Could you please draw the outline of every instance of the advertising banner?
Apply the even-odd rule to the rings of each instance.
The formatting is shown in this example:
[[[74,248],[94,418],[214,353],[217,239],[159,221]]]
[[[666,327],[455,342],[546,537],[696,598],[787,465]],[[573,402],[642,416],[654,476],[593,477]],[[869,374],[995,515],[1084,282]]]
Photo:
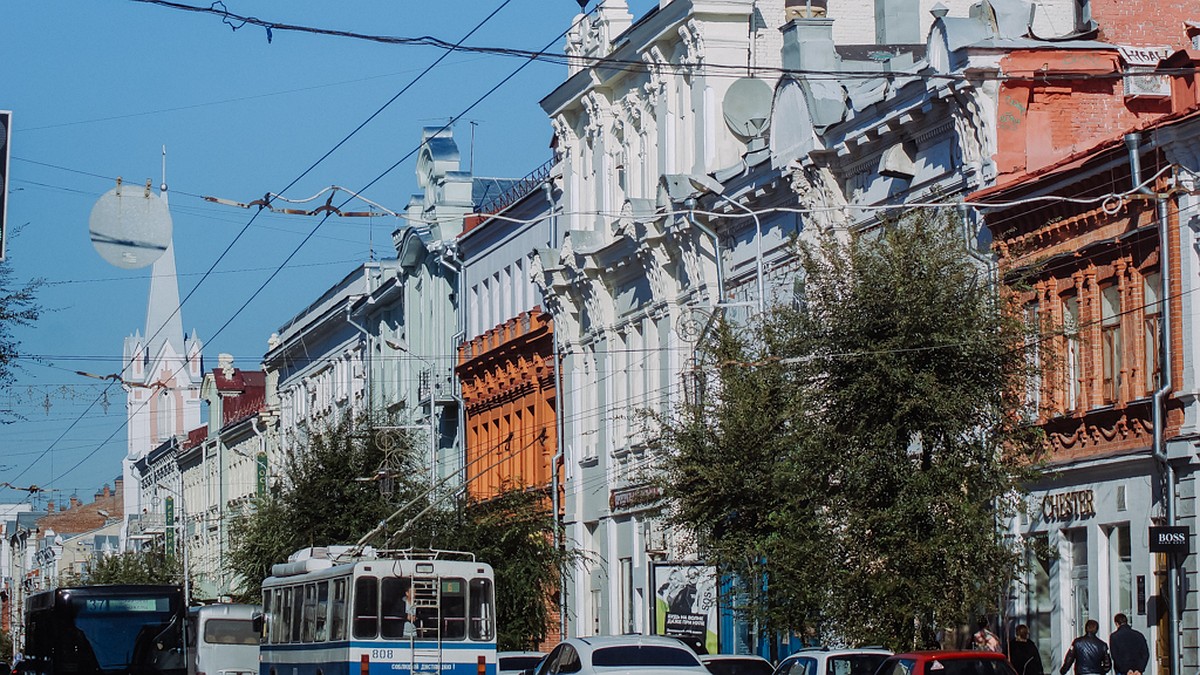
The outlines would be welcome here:
[[[654,633],[683,639],[700,653],[718,653],[718,619],[717,580],[715,567],[694,563],[680,563],[664,562],[653,564],[651,568],[651,585],[654,590],[653,601]]]

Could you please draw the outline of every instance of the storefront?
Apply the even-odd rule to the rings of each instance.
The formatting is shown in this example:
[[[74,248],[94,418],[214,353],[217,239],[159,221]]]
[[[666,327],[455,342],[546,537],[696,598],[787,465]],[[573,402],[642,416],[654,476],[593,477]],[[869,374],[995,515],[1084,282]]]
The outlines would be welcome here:
[[[1161,524],[1163,513],[1158,465],[1148,453],[1092,460],[1046,472],[1045,479],[1030,487],[1023,512],[1015,520],[1011,531],[1025,543],[1026,565],[1022,577],[1013,586],[1006,618],[1009,632],[1020,624],[1027,624],[1048,672],[1059,667],[1072,640],[1083,634],[1085,621],[1093,618],[1100,623],[1099,636],[1106,641],[1114,629],[1113,616],[1120,612],[1127,615],[1133,628],[1142,632],[1150,643],[1152,656],[1167,655],[1165,591],[1167,587],[1167,555],[1150,552],[1150,527]],[[1164,664],[1153,658],[1146,675],[1156,675]]]

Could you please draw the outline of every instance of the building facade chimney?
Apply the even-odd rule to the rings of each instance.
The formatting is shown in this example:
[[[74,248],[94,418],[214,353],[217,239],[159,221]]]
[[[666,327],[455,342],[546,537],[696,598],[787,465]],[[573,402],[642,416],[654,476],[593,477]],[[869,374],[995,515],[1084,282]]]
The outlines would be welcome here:
[[[782,59],[784,68],[793,71],[838,71],[838,59],[833,40],[833,20],[821,17],[795,18],[782,27],[783,36]]]
[[[876,42],[880,45],[919,44],[924,42],[921,36],[920,15],[920,0],[875,0],[875,26]]]

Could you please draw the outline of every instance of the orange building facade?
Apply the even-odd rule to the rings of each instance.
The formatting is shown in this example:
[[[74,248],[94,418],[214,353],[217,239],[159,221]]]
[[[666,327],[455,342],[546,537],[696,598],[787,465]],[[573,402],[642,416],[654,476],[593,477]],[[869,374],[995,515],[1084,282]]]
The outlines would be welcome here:
[[[557,446],[553,323],[548,315],[536,307],[512,318],[460,346],[458,372],[466,414],[465,439],[468,493],[472,499],[488,499],[507,487],[548,488],[553,480],[553,464]]]

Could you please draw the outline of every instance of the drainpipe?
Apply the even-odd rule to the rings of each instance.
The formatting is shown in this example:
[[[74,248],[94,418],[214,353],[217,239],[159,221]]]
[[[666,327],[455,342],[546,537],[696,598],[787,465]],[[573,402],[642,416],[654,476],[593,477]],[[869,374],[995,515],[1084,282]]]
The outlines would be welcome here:
[[[1166,503],[1166,526],[1176,525],[1176,475],[1167,455],[1164,444],[1165,408],[1167,398],[1171,391],[1170,351],[1171,317],[1169,304],[1170,270],[1168,224],[1168,209],[1165,195],[1159,195],[1148,187],[1141,186],[1140,145],[1140,134],[1132,133],[1123,137],[1128,150],[1132,182],[1135,189],[1140,193],[1155,199],[1157,208],[1160,254],[1159,272],[1160,276],[1161,329],[1159,333],[1159,364],[1161,376],[1160,384],[1153,394],[1152,417],[1153,430],[1152,455],[1164,468],[1166,476],[1164,495]],[[1178,573],[1173,554],[1168,570],[1168,624],[1169,628],[1168,645],[1170,673],[1180,673],[1178,598]]]
[[[560,532],[562,525],[560,514],[562,505],[559,493],[562,466],[565,462],[565,422],[563,413],[562,358],[562,349],[560,345],[560,328],[557,315],[547,307],[546,311],[550,314],[552,321],[552,344],[554,369],[556,446],[552,464],[551,491],[553,515],[555,526],[553,533],[553,544],[556,551],[563,547],[563,538]],[[543,182],[542,188],[550,214],[550,233],[548,247],[560,248],[558,230],[558,214],[551,181]],[[561,574],[558,581],[559,587],[559,599],[558,606],[560,639],[567,635],[567,624],[565,578]]]
[[[457,256],[457,248],[443,247],[439,260],[441,265],[456,275],[456,302],[455,312],[457,316],[457,332],[452,338],[452,359],[456,359],[458,346],[465,340],[466,330],[465,297],[465,277],[461,260],[452,260],[451,256]],[[463,465],[461,470],[465,470],[467,465],[465,453],[465,406],[461,397],[455,390],[458,381],[457,377],[452,377],[450,394],[455,400],[457,404],[457,425],[455,442],[458,446]],[[453,372],[455,365],[453,360],[449,368]],[[464,492],[467,487],[465,483],[463,487]]]

